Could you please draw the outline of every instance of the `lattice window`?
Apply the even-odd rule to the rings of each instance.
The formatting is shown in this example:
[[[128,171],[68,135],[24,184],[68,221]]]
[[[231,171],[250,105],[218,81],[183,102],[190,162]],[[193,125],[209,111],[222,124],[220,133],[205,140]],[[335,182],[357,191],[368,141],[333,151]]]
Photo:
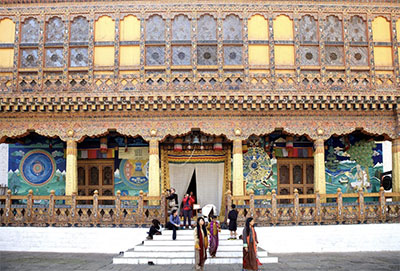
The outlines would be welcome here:
[[[63,55],[63,47],[65,28],[64,22],[58,17],[52,17],[46,24],[46,32],[45,55],[45,67],[56,68],[64,66]]]
[[[158,66],[165,65],[165,22],[161,16],[157,15],[153,15],[147,20],[146,27],[146,56],[145,54],[146,65],[151,66]]]
[[[240,18],[236,15],[231,14],[226,17],[223,22],[223,36],[224,44],[223,55],[224,65],[242,65],[243,61],[242,60],[242,46],[243,42],[242,33],[242,24]]]
[[[343,31],[342,22],[337,16],[331,15],[326,18],[325,26],[324,30],[325,34],[325,40],[329,42],[329,41],[334,42],[342,42],[343,40]]]
[[[73,20],[71,24],[70,37],[70,42],[88,42],[89,35],[89,24],[87,19],[81,16],[79,16]]]
[[[28,18],[22,23],[21,30],[21,43],[29,43],[38,44],[39,40],[39,24],[37,19],[33,18]]]
[[[187,66],[191,65],[191,25],[190,21],[188,17],[184,15],[178,15],[173,19],[172,24],[172,45],[173,43],[172,52],[172,65],[177,66]]]
[[[317,21],[312,15],[306,15],[301,18],[299,28],[300,50],[300,66],[317,66],[320,64],[319,57],[318,30]]]
[[[216,43],[217,38],[216,37],[216,22],[215,18],[210,15],[206,14],[206,15],[201,16],[199,20],[198,21],[198,40],[201,41],[211,41]]]

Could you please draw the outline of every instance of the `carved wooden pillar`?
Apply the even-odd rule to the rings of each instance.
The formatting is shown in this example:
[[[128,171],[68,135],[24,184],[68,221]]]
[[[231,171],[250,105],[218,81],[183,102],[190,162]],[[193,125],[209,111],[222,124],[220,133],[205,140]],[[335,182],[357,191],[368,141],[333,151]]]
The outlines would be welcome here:
[[[325,161],[324,144],[324,140],[322,139],[317,139],[314,143],[315,150],[314,153],[314,191],[317,192],[317,191],[321,194],[326,194],[326,190],[325,171]]]
[[[233,196],[239,196],[244,195],[245,190],[244,192],[243,184],[244,180],[243,175],[243,157],[242,144],[242,140],[240,139],[234,139],[233,142],[233,182],[232,184]]]
[[[77,142],[73,140],[68,140],[67,142],[66,155],[67,153],[66,160],[66,175],[65,194],[68,195],[72,195],[73,192],[77,193],[78,191],[78,180],[77,159]]]
[[[154,139],[150,139],[149,150],[149,188],[148,192],[149,196],[160,196],[160,178],[159,157],[159,144],[158,140]]]

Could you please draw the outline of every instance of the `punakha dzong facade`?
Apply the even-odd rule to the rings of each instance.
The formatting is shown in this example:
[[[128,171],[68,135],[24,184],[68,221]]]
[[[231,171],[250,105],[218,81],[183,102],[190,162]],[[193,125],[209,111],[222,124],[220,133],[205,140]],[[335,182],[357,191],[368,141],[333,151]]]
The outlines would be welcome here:
[[[89,225],[121,225],[146,224],[154,217],[165,219],[165,190],[176,187],[180,201],[186,192],[194,192],[199,205],[214,204],[222,220],[231,201],[237,203],[242,217],[252,215],[262,224],[343,223],[400,221],[400,171],[400,7],[396,1],[285,1],[39,1],[21,1],[6,0],[0,8],[0,135],[3,160],[8,161],[0,182],[8,187],[7,195],[0,196],[0,216],[2,225]],[[389,172],[386,182],[382,183],[383,176]]]

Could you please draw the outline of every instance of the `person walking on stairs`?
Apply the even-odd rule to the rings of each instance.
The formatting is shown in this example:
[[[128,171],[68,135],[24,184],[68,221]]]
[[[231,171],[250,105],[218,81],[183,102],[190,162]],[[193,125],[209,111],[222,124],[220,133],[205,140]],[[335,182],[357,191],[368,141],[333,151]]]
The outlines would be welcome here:
[[[205,222],[203,217],[199,217],[197,220],[197,224],[195,229],[194,229],[195,251],[195,270],[198,270],[203,271],[204,269],[204,265],[207,258],[207,253],[208,241],[207,230],[205,226]]]
[[[208,226],[209,234],[210,232],[209,252],[212,258],[216,257],[216,253],[218,248],[219,242],[219,233],[221,230],[218,222],[217,221],[217,217],[215,216],[213,216],[211,221]]]
[[[252,217],[248,217],[246,221],[245,227],[243,230],[243,269],[246,270],[258,270],[258,265],[262,265],[258,259],[257,256],[257,243],[258,245],[257,235],[254,228],[254,220]]]

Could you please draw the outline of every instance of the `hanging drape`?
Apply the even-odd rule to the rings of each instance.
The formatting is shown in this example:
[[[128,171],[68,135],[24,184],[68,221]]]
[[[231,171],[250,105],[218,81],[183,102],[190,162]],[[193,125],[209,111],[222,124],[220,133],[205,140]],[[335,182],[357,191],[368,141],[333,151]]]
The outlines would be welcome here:
[[[202,207],[208,204],[212,204],[216,206],[217,210],[217,216],[221,209],[221,203],[223,190],[224,168],[224,163],[199,163],[195,165],[197,200],[198,204]]]
[[[184,195],[188,188],[195,169],[195,164],[179,164],[169,163],[170,183],[171,187],[175,189],[178,196],[178,203],[180,207],[180,205]]]

